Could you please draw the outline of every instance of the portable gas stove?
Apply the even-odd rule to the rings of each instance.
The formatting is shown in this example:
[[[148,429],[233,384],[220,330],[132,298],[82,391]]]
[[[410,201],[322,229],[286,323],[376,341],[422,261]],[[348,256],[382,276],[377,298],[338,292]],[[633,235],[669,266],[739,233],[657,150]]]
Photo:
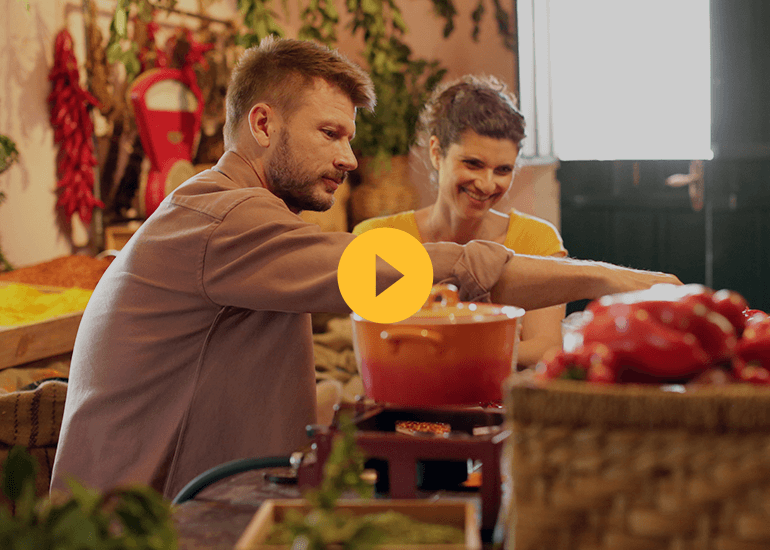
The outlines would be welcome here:
[[[502,497],[501,456],[504,442],[510,432],[503,427],[504,413],[502,409],[448,407],[424,409],[397,407],[360,401],[355,406],[352,422],[357,426],[356,440],[358,445],[369,458],[368,466],[377,470],[378,478],[376,489],[378,493],[387,493],[392,498],[419,498],[430,477],[430,489],[442,489],[434,485],[437,479],[448,478],[445,489],[458,490],[457,466],[466,474],[468,461],[480,462],[482,469],[481,482],[478,489],[481,502],[481,531],[491,533],[496,525]],[[302,461],[298,468],[297,477],[300,486],[317,486],[322,480],[324,464],[329,455],[335,428],[314,427],[311,434],[313,452]]]

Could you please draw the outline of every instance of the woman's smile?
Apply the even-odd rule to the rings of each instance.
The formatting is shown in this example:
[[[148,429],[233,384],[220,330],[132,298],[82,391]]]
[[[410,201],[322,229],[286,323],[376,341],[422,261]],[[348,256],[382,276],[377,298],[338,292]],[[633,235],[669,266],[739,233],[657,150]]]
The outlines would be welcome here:
[[[500,196],[500,193],[494,193],[490,195],[484,194],[467,186],[461,186],[460,191],[466,194],[471,200],[471,204],[478,203],[479,205],[483,205],[488,201],[493,200]]]
[[[456,214],[461,218],[468,216],[475,218],[486,213],[500,201],[512,183],[514,167],[518,153],[518,146],[510,140],[481,136],[469,130],[464,133],[459,141],[450,145],[443,152],[435,139],[432,143],[431,155],[434,167],[438,170],[439,182],[439,194],[444,193],[446,204],[454,204]]]

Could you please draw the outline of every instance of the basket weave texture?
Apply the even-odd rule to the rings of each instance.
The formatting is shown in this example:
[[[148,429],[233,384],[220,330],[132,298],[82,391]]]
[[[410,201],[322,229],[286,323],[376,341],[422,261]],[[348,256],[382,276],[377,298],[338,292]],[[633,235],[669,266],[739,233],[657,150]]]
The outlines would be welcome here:
[[[513,491],[507,513],[509,530],[506,546],[509,550],[648,550],[757,550],[770,548],[770,389],[747,385],[707,387],[681,393],[643,386],[600,385],[558,380],[541,387],[526,381],[512,380],[507,393],[507,408],[512,434],[508,441],[507,458],[512,471]]]

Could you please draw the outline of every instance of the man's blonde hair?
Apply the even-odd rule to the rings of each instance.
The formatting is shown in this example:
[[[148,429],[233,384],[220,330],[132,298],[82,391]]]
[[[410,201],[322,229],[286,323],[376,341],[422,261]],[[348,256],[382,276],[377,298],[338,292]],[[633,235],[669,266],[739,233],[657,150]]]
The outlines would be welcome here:
[[[338,88],[347,95],[356,107],[373,111],[376,101],[373,83],[367,73],[339,52],[313,42],[290,39],[281,39],[270,36],[261,41],[259,45],[246,49],[232,73],[226,97],[226,122],[224,128],[225,149],[229,149],[235,141],[239,127],[253,106],[261,101],[269,104],[283,116],[289,117],[301,104],[305,92],[313,86],[314,79],[319,78]]]

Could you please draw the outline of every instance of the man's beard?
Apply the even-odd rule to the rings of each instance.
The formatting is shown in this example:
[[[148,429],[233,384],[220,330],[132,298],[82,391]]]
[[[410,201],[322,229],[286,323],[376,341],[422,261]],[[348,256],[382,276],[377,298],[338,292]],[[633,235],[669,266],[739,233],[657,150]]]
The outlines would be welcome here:
[[[323,177],[327,177],[339,181],[344,179],[346,172],[341,171],[319,174],[312,174],[302,169],[301,164],[292,151],[286,130],[281,130],[276,148],[271,160],[266,167],[267,182],[272,192],[286,203],[288,207],[295,210],[326,211],[334,204],[334,196],[319,189],[314,195],[314,191]]]

